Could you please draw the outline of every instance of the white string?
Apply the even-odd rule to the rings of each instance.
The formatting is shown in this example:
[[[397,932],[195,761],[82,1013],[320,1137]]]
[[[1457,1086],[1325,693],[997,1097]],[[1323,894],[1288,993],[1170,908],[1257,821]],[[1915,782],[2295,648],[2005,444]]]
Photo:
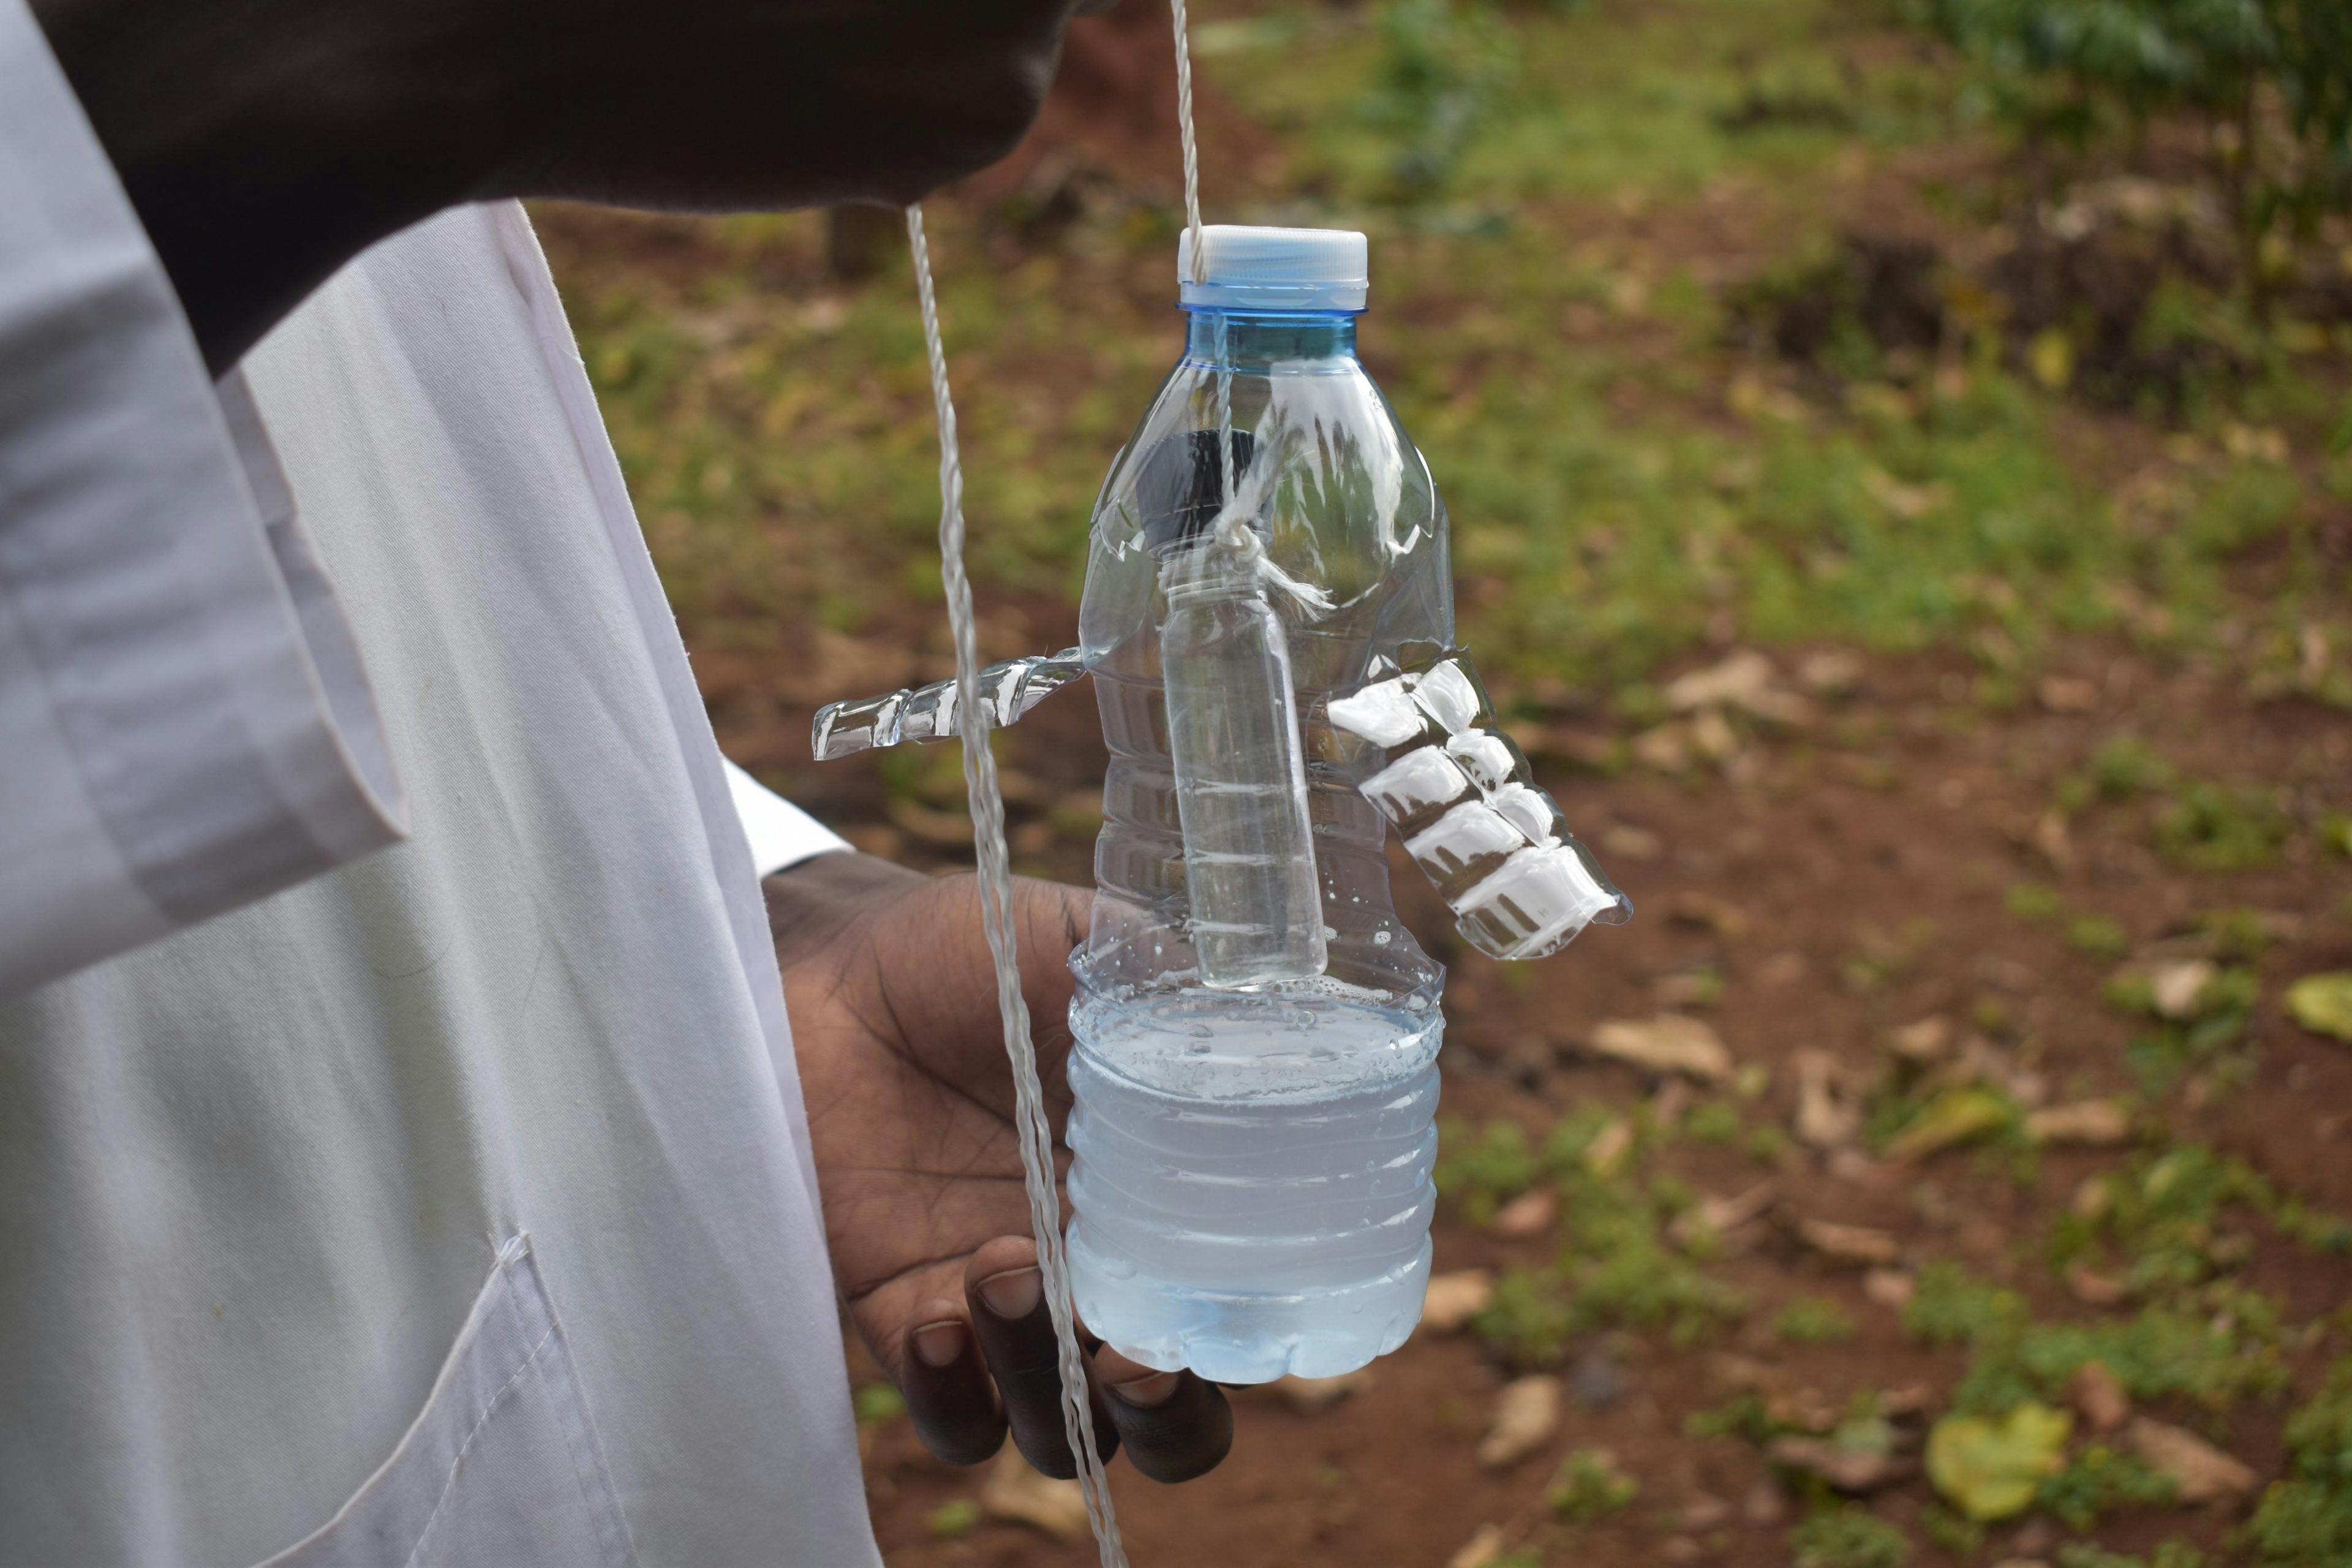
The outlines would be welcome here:
[[[959,442],[920,205],[905,209],[939,430],[942,508],[939,531],[943,584],[952,637],[956,673],[955,717],[973,823],[983,926],[993,963],[1002,1025],[1014,1084],[1016,1130],[1045,1294],[1055,1332],[1065,1435],[1077,1458],[1078,1480],[1103,1568],[1129,1568],[1095,1436],[1084,1363],[1076,1338],[1048,1125],[1010,921],[1013,897],[1000,785],[980,699],[973,600],[963,560],[965,531]],[[1194,279],[1205,278],[1206,259],[1199,196],[1186,0],[1171,0],[1177,69],[1178,111],[1187,223]],[[1216,401],[1220,503],[1232,511],[1229,459],[1231,431],[1230,383],[1220,322]]]
[[[1177,106],[1187,227],[1192,281],[1207,280],[1205,240],[1201,214],[1187,0],[1171,0],[1177,78]],[[1219,482],[1219,505],[1226,509],[1234,492],[1230,447],[1232,432],[1231,369],[1227,362],[1226,322],[1221,312],[1216,324],[1214,398],[1216,417],[1215,459]],[[1240,534],[1246,531],[1238,520],[1228,519],[1219,534],[1228,547],[1241,548]]]
[[[1190,236],[1192,271],[1195,281],[1205,279],[1205,263],[1199,197],[1198,160],[1194,129],[1187,0],[1171,0],[1177,78],[1177,101],[1187,227]]]
[[[1079,1483],[1104,1568],[1127,1568],[1127,1560],[1095,1438],[1084,1363],[1076,1335],[1050,1136],[1011,924],[1013,892],[1005,838],[1003,805],[980,695],[973,599],[963,560],[965,531],[959,445],[925,230],[919,205],[905,209],[939,430],[942,507],[939,532],[942,574],[956,665],[955,714],[974,834],[984,930],[993,963],[1001,1019],[1015,1090],[1015,1123],[1043,1284],[1056,1338],[1065,1434],[1077,1459]]]

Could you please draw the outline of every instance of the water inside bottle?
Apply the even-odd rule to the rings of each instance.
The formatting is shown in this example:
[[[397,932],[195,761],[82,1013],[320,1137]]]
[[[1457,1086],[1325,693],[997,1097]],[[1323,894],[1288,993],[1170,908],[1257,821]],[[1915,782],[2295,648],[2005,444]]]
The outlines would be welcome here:
[[[1423,993],[1399,998],[1325,977],[1250,995],[1183,989],[1110,998],[1082,993],[1074,1013],[1070,1257],[1076,1301],[1089,1327],[1126,1354],[1160,1367],[1187,1366],[1216,1381],[1245,1383],[1347,1373],[1401,1345],[1417,1321],[1429,1267],[1440,1011]]]

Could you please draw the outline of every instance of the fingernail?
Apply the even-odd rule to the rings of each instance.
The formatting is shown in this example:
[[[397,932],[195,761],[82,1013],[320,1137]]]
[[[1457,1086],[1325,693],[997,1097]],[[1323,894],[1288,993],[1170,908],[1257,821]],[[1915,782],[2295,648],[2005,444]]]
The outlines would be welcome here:
[[[916,1356],[927,1365],[935,1368],[943,1368],[952,1363],[963,1353],[966,1331],[961,1321],[947,1320],[916,1328],[911,1337]]]
[[[1039,1269],[1034,1266],[1003,1272],[983,1279],[977,1288],[984,1302],[1001,1320],[1016,1321],[1026,1318],[1035,1310],[1042,1299],[1042,1279]]]
[[[1155,1407],[1171,1397],[1181,1379],[1181,1373],[1161,1371],[1127,1383],[1109,1384],[1110,1390],[1128,1405],[1144,1408]]]

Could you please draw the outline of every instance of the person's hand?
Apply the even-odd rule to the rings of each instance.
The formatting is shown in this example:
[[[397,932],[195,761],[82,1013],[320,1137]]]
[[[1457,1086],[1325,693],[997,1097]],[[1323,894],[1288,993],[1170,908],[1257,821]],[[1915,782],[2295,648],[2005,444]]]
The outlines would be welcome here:
[[[318,282],[373,241],[453,203],[492,196],[544,195],[674,209],[782,209],[856,200],[902,204],[1003,155],[1034,120],[1072,13],[1105,9],[1113,0],[32,0],[32,6],[169,272],[210,365],[223,371]]]
[[[914,1426],[933,1453],[953,1463],[976,1464],[999,1449],[1008,1425],[1023,1455],[1045,1474],[1067,1479],[1076,1472],[1060,1415],[1055,1339],[1038,1274],[1013,1117],[1013,1096],[973,878],[929,879],[863,855],[824,855],[766,881],[837,1284],[864,1341],[906,1397]],[[1231,1415],[1221,1390],[1189,1373],[1157,1373],[1102,1346],[1089,1359],[1097,1434],[1108,1452],[1122,1443],[1137,1470],[1161,1481],[1185,1480],[1215,1467],[1231,1446]],[[1042,1079],[1057,1134],[1066,1113],[1068,953],[1084,933],[1089,894],[1076,889],[1021,879],[1016,883],[1015,933]]]

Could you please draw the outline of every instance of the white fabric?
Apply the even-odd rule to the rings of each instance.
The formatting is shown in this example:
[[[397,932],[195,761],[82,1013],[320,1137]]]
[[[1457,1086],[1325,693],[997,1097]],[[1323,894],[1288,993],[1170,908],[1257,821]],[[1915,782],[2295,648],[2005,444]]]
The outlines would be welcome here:
[[[548,276],[518,207],[461,208],[376,247],[279,327],[224,399],[265,489],[264,430],[283,465],[282,539],[299,512],[320,563],[278,580],[337,584],[348,648],[378,695],[383,759],[407,785],[409,840],[0,1005],[0,1563],[236,1568],[284,1552],[332,1521],[442,1405],[436,1384],[466,1357],[481,1283],[505,1245],[526,1231],[621,1518],[646,1565],[875,1565],[796,1076],[758,886],[729,785]],[[284,585],[294,620],[310,628],[325,600]],[[22,100],[0,91],[0,146],[17,137]],[[417,1560],[470,1563],[446,1540]],[[8,736],[53,750],[61,742],[29,727]]]
[[[162,268],[23,0],[0,0],[0,994],[7,994],[310,876],[395,838],[402,811],[373,702],[335,603],[289,513],[266,455],[248,474]]]
[[[762,878],[823,854],[850,851],[853,847],[799,807],[772,792],[735,763],[722,759],[733,807],[748,841],[751,861],[758,875]]]
[[[492,1271],[436,1382],[426,1405],[392,1455],[325,1527],[263,1568],[378,1568],[394,1563],[447,1568],[632,1568],[638,1562],[583,1400],[565,1335],[547,1297],[524,1237],[501,1247]]]

